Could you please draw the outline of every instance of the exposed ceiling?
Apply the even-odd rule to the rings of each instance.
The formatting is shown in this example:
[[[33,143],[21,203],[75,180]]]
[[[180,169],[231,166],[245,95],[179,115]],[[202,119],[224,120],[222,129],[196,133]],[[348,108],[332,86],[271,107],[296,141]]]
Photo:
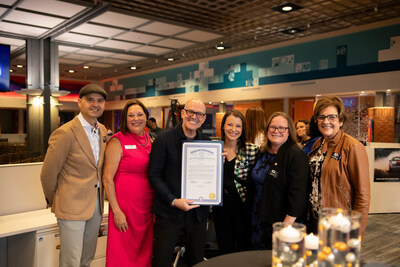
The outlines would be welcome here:
[[[0,43],[12,45],[11,63],[14,74],[25,74],[26,70],[16,67],[17,64],[25,65],[25,39],[30,38],[37,39],[50,38],[59,45],[60,79],[98,80],[190,61],[281,42],[297,38],[301,38],[400,17],[400,5],[398,0],[294,0],[290,1],[274,0],[270,1],[262,0],[144,0],[128,1],[120,0],[108,1],[86,0],[0,0]],[[287,13],[282,13],[271,9],[287,2],[293,3],[303,8]],[[222,51],[216,50],[215,46],[221,42],[229,48]],[[296,27],[300,32],[290,34],[282,32]],[[168,57],[174,57],[174,62],[167,61]],[[130,66],[136,66],[137,70],[132,70]],[[70,68],[76,72],[69,73]],[[89,65],[89,69],[82,68]]]

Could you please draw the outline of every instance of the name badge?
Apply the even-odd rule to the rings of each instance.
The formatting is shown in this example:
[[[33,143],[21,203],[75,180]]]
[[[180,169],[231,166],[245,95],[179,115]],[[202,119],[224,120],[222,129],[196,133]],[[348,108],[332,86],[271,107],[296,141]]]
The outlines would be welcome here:
[[[274,178],[277,178],[278,174],[278,171],[273,169],[270,169],[268,172],[268,174]]]
[[[341,159],[341,155],[337,153],[333,153],[331,157],[331,158],[336,160],[339,161]]]
[[[136,149],[137,148],[136,145],[125,145],[125,149]]]

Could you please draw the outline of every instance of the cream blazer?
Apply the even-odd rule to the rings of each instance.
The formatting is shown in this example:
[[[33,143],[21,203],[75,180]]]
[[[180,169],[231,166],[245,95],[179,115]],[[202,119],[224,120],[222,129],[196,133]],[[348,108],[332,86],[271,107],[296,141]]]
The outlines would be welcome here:
[[[52,133],[49,139],[49,146],[45,158],[41,172],[41,180],[44,193],[48,205],[57,218],[68,220],[87,220],[91,218],[94,212],[96,203],[97,193],[99,190],[100,196],[101,214],[103,214],[104,202],[104,192],[102,182],[102,172],[104,160],[104,153],[106,145],[106,128],[101,124],[99,124],[100,134],[100,153],[97,166],[95,160],[89,140],[83,127],[77,116],[73,120],[60,127]]]

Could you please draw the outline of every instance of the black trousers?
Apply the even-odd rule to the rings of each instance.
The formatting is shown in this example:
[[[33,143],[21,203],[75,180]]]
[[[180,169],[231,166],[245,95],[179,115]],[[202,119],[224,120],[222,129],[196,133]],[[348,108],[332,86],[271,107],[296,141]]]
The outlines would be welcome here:
[[[192,266],[202,261],[203,261],[204,255],[206,236],[206,227],[207,221],[202,222],[198,222],[195,210],[191,210],[187,212],[187,216],[185,220],[177,222],[156,215],[154,230],[154,240],[152,266],[155,267],[170,267],[173,261],[173,250],[180,239],[182,231],[184,235],[185,261],[187,266]]]
[[[250,212],[246,210],[244,204],[238,195],[234,197],[228,197],[224,193],[224,201],[223,206],[214,206],[213,209],[212,214],[219,250],[221,254],[233,253],[234,252],[250,250],[251,248],[251,223]]]

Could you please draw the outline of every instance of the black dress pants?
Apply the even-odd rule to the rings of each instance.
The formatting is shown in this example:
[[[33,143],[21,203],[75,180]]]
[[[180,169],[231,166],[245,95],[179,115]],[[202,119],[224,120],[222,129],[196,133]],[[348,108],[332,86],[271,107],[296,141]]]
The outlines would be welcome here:
[[[251,246],[250,235],[251,237],[251,224],[250,213],[245,208],[245,206],[237,193],[236,195],[230,194],[224,194],[224,201],[223,206],[214,206],[212,214],[219,250],[221,254],[233,253],[234,252],[250,250]]]
[[[199,222],[197,219],[195,208],[187,212],[186,219],[178,222],[156,215],[154,230],[154,241],[153,252],[152,267],[170,267],[173,261],[173,251],[179,240],[182,232],[184,233],[185,261],[187,266],[192,266],[202,261],[203,261],[204,255],[206,236],[206,227],[207,221]]]

